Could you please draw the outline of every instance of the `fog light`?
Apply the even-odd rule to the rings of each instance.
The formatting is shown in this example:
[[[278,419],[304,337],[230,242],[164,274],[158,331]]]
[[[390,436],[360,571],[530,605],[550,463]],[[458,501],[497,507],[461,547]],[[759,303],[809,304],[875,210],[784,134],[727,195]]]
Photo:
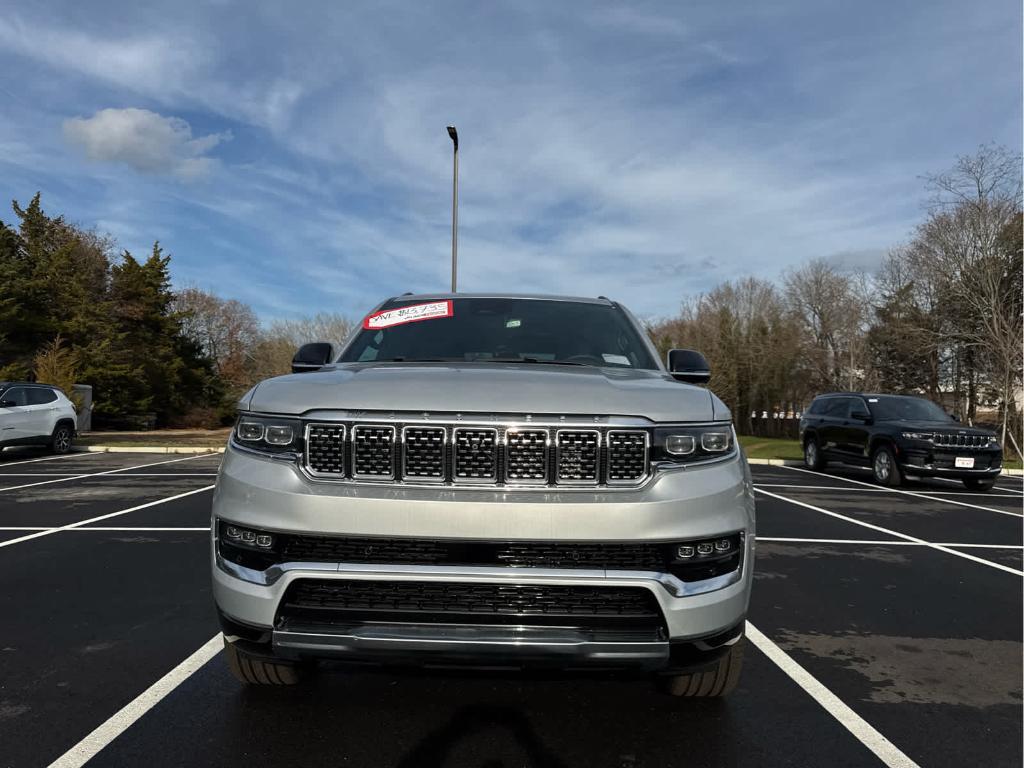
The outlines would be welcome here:
[[[225,534],[227,538],[236,539],[240,539],[242,534],[241,530],[234,526],[227,526],[225,529]]]
[[[715,549],[720,552],[726,552],[730,550],[732,545],[731,541],[728,539],[722,539],[715,542]]]
[[[708,542],[702,542],[697,545],[697,553],[700,555],[709,555],[713,553],[714,547],[712,543]]]
[[[256,545],[262,548],[270,548],[273,542],[272,536],[265,534],[261,534],[256,537]]]
[[[687,545],[677,547],[677,556],[682,559],[687,558],[691,558],[695,555],[695,550],[693,546]]]

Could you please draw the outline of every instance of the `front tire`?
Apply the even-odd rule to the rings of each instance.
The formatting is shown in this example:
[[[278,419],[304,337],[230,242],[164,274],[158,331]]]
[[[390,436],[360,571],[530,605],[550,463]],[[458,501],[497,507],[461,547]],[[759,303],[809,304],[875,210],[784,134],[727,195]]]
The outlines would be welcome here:
[[[815,436],[811,436],[805,441],[804,448],[804,463],[807,468],[814,471],[820,471],[825,468],[826,463],[822,455],[821,449]]]
[[[889,446],[882,445],[876,449],[872,458],[872,470],[875,482],[884,486],[895,487],[901,485],[903,479],[893,451]]]
[[[71,448],[73,440],[73,430],[66,424],[58,424],[54,429],[50,439],[49,448],[52,453],[57,454],[65,454],[69,452]]]
[[[745,638],[741,637],[710,669],[662,678],[660,682],[665,693],[678,697],[691,698],[719,698],[729,695],[737,686],[742,669]]]
[[[303,680],[302,668],[295,664],[254,656],[238,648],[225,640],[225,656],[230,671],[238,681],[247,685],[276,686],[289,686],[298,684]]]
[[[967,489],[976,491],[987,492],[991,490],[995,485],[995,478],[964,478],[962,481]]]

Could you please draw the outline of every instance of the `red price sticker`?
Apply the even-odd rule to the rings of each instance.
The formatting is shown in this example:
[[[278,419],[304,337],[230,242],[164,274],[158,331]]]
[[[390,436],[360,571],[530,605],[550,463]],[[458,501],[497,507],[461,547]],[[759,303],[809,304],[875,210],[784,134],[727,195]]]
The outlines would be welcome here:
[[[386,310],[369,315],[363,320],[363,328],[371,330],[381,329],[407,323],[453,316],[453,305],[451,300],[412,305]]]

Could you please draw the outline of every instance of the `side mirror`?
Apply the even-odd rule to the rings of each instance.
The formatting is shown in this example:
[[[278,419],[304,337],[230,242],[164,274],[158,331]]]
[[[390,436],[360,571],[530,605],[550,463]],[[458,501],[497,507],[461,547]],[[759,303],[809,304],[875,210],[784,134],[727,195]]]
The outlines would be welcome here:
[[[11,407],[16,407],[17,405],[16,401],[4,399],[6,400],[0,400],[0,407],[8,408]]]
[[[334,361],[335,355],[334,344],[324,342],[306,343],[300,347],[292,359],[291,369],[293,373],[299,373],[315,371]]]
[[[696,384],[703,384],[709,382],[711,371],[707,361],[702,354],[693,350],[673,349],[668,352],[667,359],[667,367],[673,378],[679,381]]]
[[[960,416],[956,413],[951,413],[950,416],[952,420],[959,423],[961,421]]]

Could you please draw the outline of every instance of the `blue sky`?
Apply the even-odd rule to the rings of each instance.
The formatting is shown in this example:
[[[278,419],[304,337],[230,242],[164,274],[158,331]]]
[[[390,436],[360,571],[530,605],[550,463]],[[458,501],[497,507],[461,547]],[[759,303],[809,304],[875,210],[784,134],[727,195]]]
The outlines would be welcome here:
[[[846,267],[873,268],[887,249],[905,239],[921,216],[922,174],[941,170],[982,143],[1021,144],[1021,7],[1018,0],[907,2],[789,2],[551,3],[240,2],[127,4],[101,1],[23,4],[0,17],[0,198],[26,200],[39,189],[47,209],[114,235],[123,247],[144,255],[155,238],[172,254],[173,277],[250,303],[264,319],[329,310],[357,316],[388,294],[445,289],[449,280],[451,147],[444,125],[454,122],[460,129],[460,289],[612,295],[646,318],[672,314],[684,297],[747,274],[771,278],[809,258],[824,257]]]

